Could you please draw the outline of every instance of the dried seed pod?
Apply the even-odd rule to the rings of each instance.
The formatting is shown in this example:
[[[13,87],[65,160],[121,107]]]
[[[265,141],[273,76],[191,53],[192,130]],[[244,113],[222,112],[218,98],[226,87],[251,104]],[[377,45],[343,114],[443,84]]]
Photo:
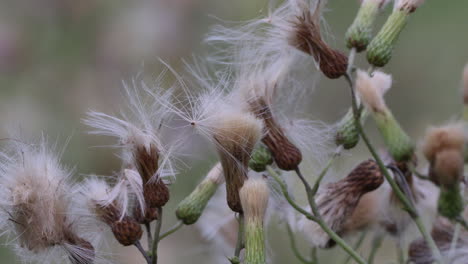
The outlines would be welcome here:
[[[250,114],[244,113],[231,113],[219,119],[214,134],[214,138],[217,142],[218,151],[226,182],[227,198],[228,205],[233,211],[241,213],[242,209],[239,196],[239,191],[247,177],[248,165],[249,160],[254,147],[261,137],[263,128],[263,123]]]
[[[107,204],[103,204],[97,203],[94,205],[94,209],[97,217],[102,221],[109,225],[111,225],[113,222],[118,221],[122,214],[121,210],[113,203]]]
[[[294,47],[308,54],[312,55],[319,64],[320,69],[324,74],[326,76],[331,79],[335,79],[340,77],[345,74],[348,66],[348,57],[341,52],[332,48],[326,43],[323,41],[320,30],[320,9],[318,6],[312,15],[308,10],[304,11],[303,15],[296,17],[296,19],[293,23],[294,30],[289,39],[289,44]]]
[[[124,246],[128,246],[132,245],[136,242],[141,238],[143,232],[141,226],[134,220],[126,216],[123,220],[112,223],[111,227],[114,235],[117,241]]]
[[[165,183],[162,180],[158,179],[159,180],[147,182],[144,186],[143,191],[144,196],[147,206],[147,207],[154,208],[162,207],[169,201],[170,195],[169,189]]]
[[[341,235],[345,230],[345,223],[352,215],[363,195],[376,189],[384,182],[384,177],[376,162],[372,160],[368,160],[359,164],[356,168],[351,171],[347,177],[337,182],[328,184],[319,190],[316,196],[316,199],[319,212],[324,220],[332,230]],[[308,220],[303,223],[303,231],[307,233],[310,241],[315,245],[324,248],[334,246],[334,242],[323,230],[317,223]],[[346,230],[348,232],[355,230]]]
[[[148,148],[143,145],[135,145],[133,153],[134,158],[134,162],[138,171],[141,176],[143,180],[143,184],[147,183],[157,172],[159,167],[158,165],[159,159],[159,153],[157,148],[155,144],[151,143]]]
[[[288,171],[296,169],[302,160],[302,154],[298,148],[287,138],[282,129],[276,122],[270,109],[263,98],[258,98],[250,103],[251,108],[256,116],[264,121],[264,126],[266,131],[262,139],[262,141],[268,148],[273,156],[274,161],[280,169]]]
[[[157,208],[154,208],[146,207],[143,215],[139,206],[136,206],[134,209],[133,216],[135,220],[136,221],[141,224],[148,224],[159,218],[159,216]]]

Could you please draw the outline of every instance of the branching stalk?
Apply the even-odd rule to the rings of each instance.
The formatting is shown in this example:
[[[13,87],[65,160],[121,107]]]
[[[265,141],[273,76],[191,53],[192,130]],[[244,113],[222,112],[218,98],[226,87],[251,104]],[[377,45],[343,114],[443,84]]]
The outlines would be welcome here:
[[[163,209],[160,207],[158,210],[159,219],[157,220],[156,225],[155,231],[154,233],[152,246],[151,253],[152,264],[157,264],[158,262],[158,253],[157,253],[159,241],[160,239],[160,233],[162,225],[163,213]]]

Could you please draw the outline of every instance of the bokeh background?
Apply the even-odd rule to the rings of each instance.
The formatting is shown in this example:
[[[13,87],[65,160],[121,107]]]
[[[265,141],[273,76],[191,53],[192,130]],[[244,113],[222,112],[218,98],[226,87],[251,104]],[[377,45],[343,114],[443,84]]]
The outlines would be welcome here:
[[[210,51],[203,44],[204,36],[212,25],[219,22],[215,17],[225,20],[239,21],[254,18],[266,10],[266,0],[138,0],[134,1],[112,0],[34,0],[0,0],[0,138],[5,137],[10,127],[17,126],[31,135],[47,134],[50,140],[63,144],[70,138],[62,161],[67,165],[76,168],[77,176],[89,174],[109,175],[121,167],[113,149],[91,147],[113,143],[110,139],[88,135],[80,120],[90,108],[110,113],[117,112],[122,102],[122,80],[128,80],[138,74],[150,79],[156,77],[161,68],[158,58],[163,58],[176,68],[180,67],[182,58],[189,58],[194,54],[205,54]],[[392,60],[385,70],[394,75],[394,87],[387,96],[387,102],[410,135],[417,140],[429,124],[440,124],[457,116],[461,108],[461,71],[468,59],[468,1],[442,1],[428,0],[412,17],[398,43]],[[162,242],[160,249],[161,263],[209,263],[211,250],[193,227],[187,227]],[[344,113],[349,105],[348,91],[344,80],[329,80],[322,78],[309,100],[310,116],[333,123]],[[358,0],[330,0],[325,15],[332,35],[330,44],[345,51],[343,37],[358,8]],[[206,160],[199,158],[183,171],[172,188],[172,198],[166,210],[171,211],[182,198],[192,190],[214,159],[212,155]],[[275,257],[274,263],[296,263],[288,246],[284,229],[272,227],[269,236]],[[135,250],[116,247],[114,252],[118,257],[115,263],[142,263]],[[340,249],[319,253],[326,263],[340,262],[346,257]],[[395,258],[393,242],[388,239],[378,263],[389,263]],[[18,263],[11,251],[5,247],[0,247],[0,263]],[[350,164],[369,155],[361,145],[348,159]],[[163,227],[167,228],[176,221],[170,212],[166,217]],[[372,121],[367,126],[375,141],[379,143]],[[308,251],[307,243],[299,237],[301,250]],[[361,58],[357,61],[363,66],[365,61]],[[379,21],[380,25],[389,11]],[[334,260],[326,260],[335,255]]]

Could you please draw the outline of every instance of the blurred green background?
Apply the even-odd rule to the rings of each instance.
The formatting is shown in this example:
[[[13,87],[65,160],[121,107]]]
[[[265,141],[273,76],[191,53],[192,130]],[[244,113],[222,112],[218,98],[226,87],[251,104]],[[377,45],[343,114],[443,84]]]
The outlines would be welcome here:
[[[255,18],[266,9],[266,0],[158,0],[154,1],[92,0],[19,0],[13,1],[1,0],[0,8],[0,139],[10,127],[17,126],[33,135],[47,134],[50,139],[62,143],[72,136],[63,158],[65,164],[76,168],[77,174],[90,174],[109,175],[121,167],[112,149],[90,147],[113,143],[109,139],[88,135],[80,120],[89,109],[113,113],[117,112],[122,101],[121,81],[140,74],[148,78],[156,77],[160,69],[157,57],[165,59],[177,68],[181,58],[188,58],[195,54],[208,51],[201,41],[211,26],[218,21],[211,16],[235,21]],[[468,59],[468,0],[444,1],[428,0],[411,18],[398,43],[392,60],[385,70],[394,75],[394,86],[386,98],[395,115],[413,138],[418,139],[428,125],[442,123],[459,114],[461,106],[461,71]],[[186,227],[162,243],[160,249],[161,263],[208,263],[210,249],[205,247],[198,232],[193,227]],[[349,103],[348,91],[344,80],[328,80],[323,77],[310,100],[311,117],[333,122],[345,112]],[[343,37],[358,8],[358,0],[330,0],[325,17],[332,33],[331,44],[345,51]],[[207,169],[206,163],[214,161],[213,156],[209,162],[199,159],[179,177],[176,184],[172,186],[172,199],[166,211],[170,211],[183,197],[191,191]],[[269,236],[275,257],[275,263],[296,263],[285,240],[285,231],[273,227]],[[118,248],[113,253],[119,256],[117,263],[140,263],[135,250]],[[393,243],[387,241],[388,245],[377,263],[389,263],[394,259]],[[16,263],[13,254],[4,247],[0,247],[0,263]],[[368,155],[361,146],[350,159],[349,164]],[[345,257],[340,249],[320,253],[325,259],[333,254],[341,255],[340,261]],[[379,139],[371,121],[367,126],[377,143]],[[175,221],[173,215],[166,215],[164,227],[168,227]],[[378,21],[381,25],[389,11],[388,7],[386,14]],[[306,243],[300,242],[301,248],[307,250]],[[358,62],[365,66],[365,59],[359,58]]]

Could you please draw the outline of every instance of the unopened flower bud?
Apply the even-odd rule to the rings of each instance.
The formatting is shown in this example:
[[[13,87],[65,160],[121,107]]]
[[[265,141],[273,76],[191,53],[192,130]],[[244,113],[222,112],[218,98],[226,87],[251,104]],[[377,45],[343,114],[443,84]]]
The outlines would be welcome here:
[[[244,262],[247,264],[266,264],[265,249],[265,242],[263,222],[268,204],[269,194],[269,190],[266,182],[262,179],[249,179],[244,184],[244,185],[240,191],[240,196],[244,212],[245,219],[244,224],[245,254]]]
[[[341,52],[332,48],[326,43],[323,40],[320,31],[320,9],[318,6],[313,15],[308,11],[301,16],[297,17],[293,24],[294,28],[289,40],[290,45],[308,54],[312,55],[319,64],[320,69],[324,75],[331,79],[335,79],[340,77],[345,74],[348,66],[348,57]]]
[[[132,245],[136,242],[141,238],[143,232],[140,224],[130,218],[126,217],[120,221],[114,222],[111,226],[114,236],[118,242],[124,246],[128,246]]]
[[[255,146],[261,138],[263,129],[263,123],[253,115],[246,113],[228,113],[218,120],[214,133],[214,138],[217,142],[218,151],[226,183],[226,189],[228,206],[235,212],[242,213],[242,207],[239,196],[239,191],[247,178],[248,164],[252,152]]]
[[[370,64],[379,67],[385,66],[391,59],[394,46],[400,34],[406,25],[409,19],[411,13],[415,11],[424,0],[400,0],[396,2],[394,10],[385,23],[379,32],[371,42],[368,47],[367,52],[367,59]]]
[[[286,136],[282,128],[278,124],[272,114],[271,110],[263,99],[259,98],[251,101],[250,104],[253,111],[256,116],[264,121],[265,129],[266,131],[261,141],[267,146],[271,153],[276,164],[280,169],[288,171],[296,169],[302,160],[302,153]]]
[[[335,136],[335,141],[336,145],[340,146],[342,145],[346,149],[351,149],[355,147],[359,141],[359,132],[356,126],[353,110],[350,108],[343,118],[338,122],[337,129]],[[360,121],[365,122],[369,113],[365,107],[360,112]]]
[[[445,186],[441,186],[440,191],[438,202],[438,210],[439,214],[450,219],[454,220],[462,214],[464,207],[464,200],[460,188],[460,184]]]
[[[346,33],[346,43],[348,48],[356,48],[356,51],[359,52],[364,51],[372,38],[372,27],[379,13],[386,5],[390,1],[386,0],[363,0],[359,10],[352,24],[348,29]]]
[[[220,163],[218,163],[212,168],[206,177],[196,188],[193,192],[182,201],[178,204],[176,211],[176,215],[179,220],[183,221],[184,224],[189,225],[194,224],[198,220],[206,206],[209,201],[216,191],[219,185],[224,182],[224,177],[222,171],[222,167]]]
[[[271,153],[265,146],[261,145],[260,146],[256,148],[253,152],[250,160],[249,161],[249,168],[257,172],[261,172],[266,170],[266,166],[270,165],[273,163],[273,159]]]
[[[368,73],[359,70],[357,74],[356,84],[356,88],[360,95],[364,103],[372,114],[373,117],[381,134],[390,154],[396,162],[403,162],[408,161],[413,157],[414,151],[414,145],[409,137],[399,124],[388,107],[387,107],[383,98],[384,93],[391,87],[392,80],[390,75],[378,71],[374,72],[372,78]]]

